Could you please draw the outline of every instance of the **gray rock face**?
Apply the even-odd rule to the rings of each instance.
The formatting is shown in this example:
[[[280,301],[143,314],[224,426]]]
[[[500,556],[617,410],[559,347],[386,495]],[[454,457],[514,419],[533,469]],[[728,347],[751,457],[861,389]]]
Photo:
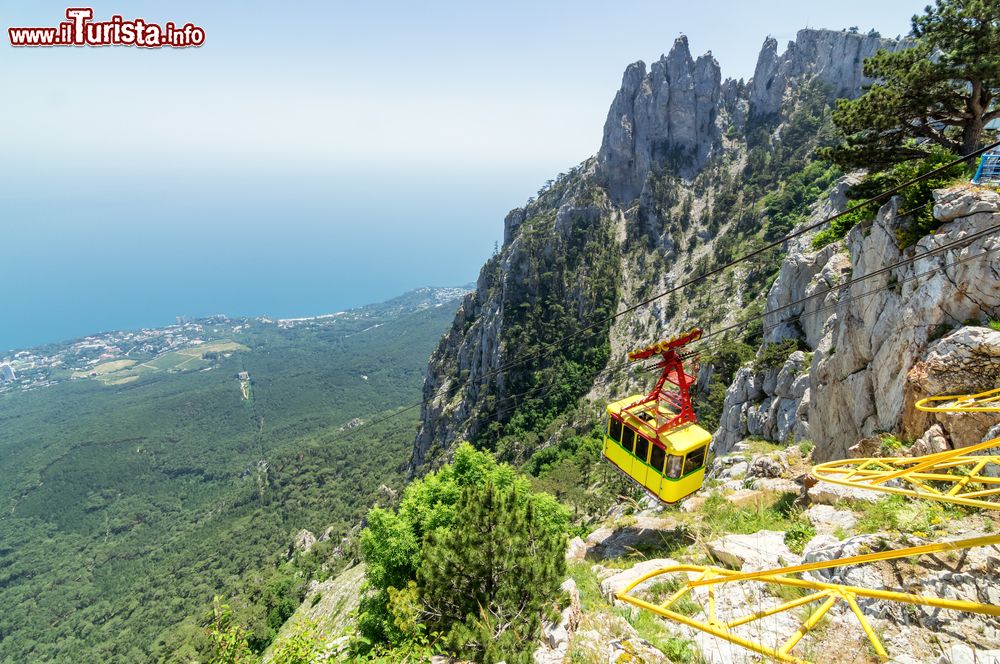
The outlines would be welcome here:
[[[698,172],[721,147],[721,131],[716,122],[720,105],[721,75],[719,66],[710,53],[692,60],[686,37],[679,37],[670,52],[652,65],[647,74],[644,62],[635,62],[626,69],[621,86],[611,106],[605,125],[602,145],[598,155],[598,175],[606,185],[613,199],[619,202],[627,202],[638,196],[649,172],[655,167],[674,166],[680,175],[689,177]]]
[[[863,86],[872,82],[863,76],[862,67],[864,59],[873,55],[880,49],[894,51],[905,47],[907,42],[844,31],[804,29],[797,33],[796,40],[789,43],[785,52],[779,56],[777,40],[769,37],[763,44],[753,78],[749,86],[750,117],[759,118],[777,115],[788,90],[811,78],[819,79],[828,86],[832,97],[853,97],[859,94]]]
[[[900,250],[896,239],[901,223],[894,200],[882,207],[870,229],[853,228],[846,240],[846,254],[839,242],[814,253],[805,241],[790,250],[769,293],[765,311],[765,342],[776,342],[789,337],[803,341],[815,352],[808,368],[794,353],[780,372],[755,375],[747,368],[739,370],[727,392],[720,424],[712,445],[722,455],[749,434],[781,442],[793,434],[797,440],[811,439],[816,445],[812,458],[819,461],[851,456],[851,446],[878,431],[899,431],[915,439],[937,422],[954,447],[979,442],[993,421],[981,415],[929,415],[916,411],[912,405],[924,396],[986,390],[1000,381],[1000,334],[982,326],[964,326],[931,344],[934,332],[991,314],[1000,306],[1000,234],[989,233],[965,243],[961,240],[1000,223],[1000,197],[992,192],[938,191],[935,211],[945,223],[936,233],[922,238],[915,247]],[[896,268],[891,267],[918,253],[927,256]],[[847,288],[836,288],[849,278],[864,280]],[[954,248],[942,252],[938,248],[958,242]]]
[[[939,429],[941,435],[958,447],[966,446],[979,442],[990,427],[996,423],[996,417],[988,413],[927,413],[916,410],[913,403],[927,396],[983,392],[1000,384],[1000,332],[981,326],[963,326],[930,345],[925,356],[910,369],[906,378],[904,401],[903,433],[907,436],[918,435],[924,428]]]
[[[980,317],[1000,306],[1000,235],[994,232],[894,269],[886,269],[912,254],[925,254],[1000,223],[1000,212],[983,210],[942,225],[935,234],[923,237],[915,247],[900,251],[895,236],[901,222],[894,201],[882,207],[869,233],[855,227],[847,238],[854,278],[873,275],[842,294],[833,313],[836,319],[818,345],[810,376],[811,403],[807,414],[817,461],[844,457],[853,443],[878,431],[898,431],[904,411],[908,372],[923,358],[935,330]],[[936,197],[958,208],[973,209],[981,195],[975,192],[938,191]],[[926,426],[912,434],[922,434]]]
[[[713,436],[712,448],[716,454],[723,455],[732,452],[738,442],[751,435],[784,442],[793,436],[800,441],[809,437],[809,427],[805,418],[809,400],[808,379],[805,354],[801,351],[794,351],[780,369],[773,369],[761,374],[755,374],[750,367],[744,367],[737,371],[733,382],[727,390],[719,428]]]
[[[712,557],[724,564],[733,568],[749,572],[789,565],[799,564],[799,557],[791,552],[784,543],[784,532],[762,530],[756,533],[747,535],[729,534],[707,544],[708,550]]]

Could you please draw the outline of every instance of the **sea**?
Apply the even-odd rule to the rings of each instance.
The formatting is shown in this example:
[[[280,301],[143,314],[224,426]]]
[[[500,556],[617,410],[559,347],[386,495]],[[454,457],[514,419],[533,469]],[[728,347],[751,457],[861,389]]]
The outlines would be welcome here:
[[[138,163],[132,172],[114,179],[79,177],[0,186],[0,203],[4,210],[0,238],[0,353],[110,330],[164,326],[178,317],[215,315],[295,317],[320,314],[383,301],[416,287],[461,285],[474,280],[502,237],[504,214],[527,198],[538,183],[518,174],[410,169],[348,172],[214,173],[179,171],[161,172]]]

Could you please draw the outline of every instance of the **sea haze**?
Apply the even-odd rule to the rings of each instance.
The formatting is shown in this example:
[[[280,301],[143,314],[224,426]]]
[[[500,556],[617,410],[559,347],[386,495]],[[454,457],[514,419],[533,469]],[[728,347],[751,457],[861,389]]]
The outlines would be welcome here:
[[[210,314],[300,316],[341,310],[387,299],[415,287],[457,285],[472,281],[502,232],[502,217],[515,202],[524,200],[539,183],[533,173],[484,177],[481,172],[457,172],[431,177],[416,168],[397,171],[301,172],[290,170],[216,174],[172,169],[161,173],[138,164],[133,172],[99,180],[62,177],[36,178],[0,192],[6,219],[3,230],[4,259],[0,263],[0,351],[73,338],[100,331],[164,325],[178,315],[201,316]]]

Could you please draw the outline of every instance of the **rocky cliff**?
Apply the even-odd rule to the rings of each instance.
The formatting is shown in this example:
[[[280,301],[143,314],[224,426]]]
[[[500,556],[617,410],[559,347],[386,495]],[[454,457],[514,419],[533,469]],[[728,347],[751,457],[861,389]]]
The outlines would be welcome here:
[[[553,433],[545,427],[567,427],[582,417],[558,418],[570,411],[593,412],[604,396],[645,385],[644,379],[608,362],[636,344],[694,324],[718,325],[758,306],[780,264],[781,255],[771,252],[758,262],[677,292],[611,322],[603,320],[616,310],[703,272],[784,231],[764,199],[807,165],[820,127],[828,122],[832,97],[860,93],[862,58],[879,47],[898,48],[894,41],[844,32],[804,29],[780,56],[772,39],[765,42],[754,79],[748,82],[721,79],[720,67],[710,53],[693,58],[684,37],[648,69],[641,61],[629,66],[610,108],[599,153],[564,174],[523,207],[512,210],[504,221],[504,245],[482,269],[475,291],[466,296],[453,325],[430,360],[424,390],[425,402],[411,466],[415,470],[444,456],[455,441],[467,437],[511,460],[524,460]],[[547,344],[571,334],[571,343],[553,348]]]
[[[720,67],[710,52],[693,60],[686,37],[678,37],[670,51],[648,69],[642,61],[628,65],[605,122],[602,145],[597,156],[598,176],[614,200],[626,204],[640,194],[649,174],[665,167],[688,179],[700,172],[723,149],[722,132],[731,125],[738,133],[746,130],[748,117],[760,124],[776,120],[793,99],[796,89],[814,80],[822,82],[831,98],[855,96],[869,82],[862,73],[862,62],[880,49],[894,50],[906,44],[874,35],[803,29],[780,56],[776,39],[766,38],[758,59],[754,75],[748,85],[730,78],[722,83]]]
[[[806,80],[817,78],[825,83],[833,97],[851,97],[872,81],[863,76],[863,61],[881,49],[893,51],[907,46],[906,41],[883,38],[877,35],[804,29],[798,32],[796,40],[789,43],[785,52],[779,55],[777,41],[772,38],[766,39],[759,55],[753,78],[749,84],[750,116],[760,118],[777,116],[792,90]]]
[[[928,395],[987,390],[1000,384],[1000,333],[984,326],[1000,314],[1000,231],[1000,197],[995,192],[965,186],[935,192],[934,216],[944,225],[906,250],[898,248],[898,234],[907,222],[894,199],[881,208],[872,224],[855,226],[844,241],[814,252],[808,249],[808,237],[788,254],[767,297],[765,343],[795,339],[808,350],[793,352],[783,364],[758,373],[749,367],[741,368],[726,395],[720,429],[714,436],[714,449],[721,454],[731,451],[740,440],[752,436],[786,443],[793,439],[814,441],[816,460],[844,458],[858,441],[881,432],[896,432],[909,439],[921,437],[936,420],[913,409],[915,401]],[[980,442],[994,421],[990,418],[965,415],[961,417],[937,416],[949,444],[960,446]],[[856,282],[844,288],[829,290],[849,279]],[[812,296],[807,302],[790,308],[788,304]]]

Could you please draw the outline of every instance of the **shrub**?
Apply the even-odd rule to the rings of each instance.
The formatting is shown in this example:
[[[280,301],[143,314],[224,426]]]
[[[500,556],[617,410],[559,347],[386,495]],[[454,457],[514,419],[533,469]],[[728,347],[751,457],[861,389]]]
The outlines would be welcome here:
[[[805,546],[816,534],[815,528],[807,521],[803,519],[798,519],[790,524],[785,530],[784,541],[789,550],[797,554],[801,554]]]
[[[465,490],[457,517],[451,529],[429,534],[422,550],[417,584],[429,626],[442,632],[450,652],[482,662],[530,662],[532,653],[536,648],[543,612],[552,607],[565,572],[565,536],[552,531],[530,501],[520,500],[517,487],[502,491],[488,484],[484,487],[470,487]]]
[[[768,343],[763,346],[759,352],[754,364],[754,371],[760,373],[768,370],[782,367],[792,353],[799,349],[799,342],[794,339],[785,339],[779,342]]]
[[[897,232],[897,243],[901,249],[915,244],[921,237],[935,230],[940,224],[932,215],[933,190],[945,187],[966,175],[966,165],[958,164],[934,176],[908,186],[897,194],[901,199],[899,210],[908,216],[907,224]],[[883,172],[872,174],[849,192],[849,197],[857,201],[871,197],[933,170],[955,159],[955,154],[941,148],[935,148],[927,158],[900,163]],[[845,237],[852,227],[862,221],[874,219],[878,209],[878,203],[874,203],[836,219],[825,229],[813,237],[813,248],[818,249]]]
[[[483,635],[494,625],[467,602],[486,601],[482,608],[503,613],[514,599],[508,585],[527,578],[538,586],[539,597],[550,599],[545,569],[565,570],[563,555],[569,513],[548,494],[531,492],[530,481],[486,452],[477,451],[466,442],[457,447],[453,462],[411,484],[406,488],[397,513],[375,507],[369,511],[367,526],[360,535],[361,552],[366,562],[368,590],[361,602],[358,619],[358,638],[354,645],[359,657],[390,648],[402,654],[436,630],[443,635],[443,643],[456,652],[472,653],[481,659],[501,646],[516,653],[522,636],[533,630],[540,612],[525,614],[504,627],[511,634],[487,647]],[[521,555],[527,564],[544,566],[545,570],[489,567],[511,562],[503,555]],[[428,571],[437,565],[452,566],[461,562],[462,574],[437,576]],[[471,591],[478,584],[485,583],[481,574],[504,580],[484,594]],[[461,615],[451,612],[445,622],[442,609],[450,602],[464,602]],[[493,558],[484,562],[480,556],[491,550]],[[465,584],[461,590],[450,588],[449,584]],[[556,542],[558,555],[550,551]]]

